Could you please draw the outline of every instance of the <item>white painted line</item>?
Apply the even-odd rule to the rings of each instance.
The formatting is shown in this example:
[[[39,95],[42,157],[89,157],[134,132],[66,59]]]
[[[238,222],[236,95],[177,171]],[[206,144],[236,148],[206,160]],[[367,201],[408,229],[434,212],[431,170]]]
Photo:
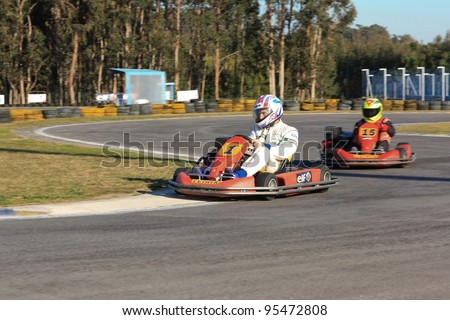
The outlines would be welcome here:
[[[48,129],[75,126],[86,125],[91,124],[112,123],[116,123],[116,121],[106,121],[108,122],[88,123],[72,124],[52,126],[48,127],[39,128],[33,131],[36,134],[50,139],[54,139],[69,142],[87,145],[94,146],[101,148],[105,147],[105,143],[101,143],[83,140],[67,138],[44,132]],[[127,148],[124,146],[114,146],[108,145],[108,149],[111,149],[123,151],[129,151],[144,152],[144,153],[158,156],[162,158],[163,156],[168,157],[176,158],[180,160],[189,161],[196,161],[198,158],[191,157],[187,154],[180,153],[176,154],[172,152],[165,152],[158,150],[150,150],[144,147],[144,149],[140,150],[133,150],[133,148]],[[127,121],[144,121],[142,120],[124,120]]]
[[[450,135],[446,134],[428,134],[412,133],[404,132],[400,132],[395,135],[406,136],[411,136],[428,137],[439,137],[450,138]]]

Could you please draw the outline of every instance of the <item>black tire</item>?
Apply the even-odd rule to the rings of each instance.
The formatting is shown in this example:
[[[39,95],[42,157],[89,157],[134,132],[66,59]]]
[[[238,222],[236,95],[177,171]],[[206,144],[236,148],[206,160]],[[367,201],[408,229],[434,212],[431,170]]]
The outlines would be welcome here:
[[[325,129],[325,135],[326,139],[332,139],[330,138],[336,139],[341,135],[342,131],[342,127],[332,126],[326,126]]]
[[[321,170],[320,179],[321,183],[323,181],[330,181],[332,177],[331,174],[331,172],[328,167],[324,165],[319,169]],[[318,193],[322,193],[326,192],[329,188],[326,188],[318,190]]]
[[[195,104],[193,103],[185,103],[185,107],[186,113],[194,113],[195,111]]]
[[[177,168],[174,173],[173,176],[172,180],[175,181],[176,181],[177,178],[180,173],[183,172],[187,173],[190,172],[191,168],[181,167],[179,168]]]
[[[70,114],[72,113],[72,109],[70,108],[58,108],[57,111],[58,109],[58,114],[62,114],[67,115],[65,114]]]
[[[205,102],[200,101],[196,101],[194,105],[194,109],[196,113],[205,113],[206,111],[206,106]]]
[[[204,108],[199,107],[195,107],[195,113],[205,113],[206,111],[206,109]]]
[[[339,103],[338,108],[338,110],[351,110],[351,105],[349,104]]]
[[[11,118],[10,114],[10,110],[0,110],[0,122],[3,123],[10,122]]]
[[[400,159],[405,159],[407,158],[406,154],[406,150],[404,148],[400,147],[395,149],[399,151],[399,155]]]
[[[43,110],[42,112],[45,119],[56,118],[58,114],[58,110],[56,109],[45,109],[47,110]]]
[[[429,105],[430,105],[429,101],[418,101],[416,102],[417,104],[417,110],[429,110]]]
[[[442,106],[440,105],[430,105],[430,109],[428,110],[442,110]]]
[[[354,102],[352,100],[342,99],[341,98],[340,103],[350,106],[352,106],[350,105]]]
[[[399,158],[402,159],[407,159],[407,157],[406,150],[404,148],[400,147],[395,149],[399,151]],[[407,163],[402,163],[397,166],[397,167],[402,168],[406,167],[409,164]]]
[[[289,111],[299,111],[300,107],[300,105],[298,101],[286,100],[285,102],[284,100],[283,106],[284,110]]]
[[[258,173],[255,177],[255,186],[258,187],[270,187],[277,188],[278,186],[277,178],[274,174],[266,172],[260,172],[262,173]],[[259,197],[263,200],[273,200],[275,197],[275,195],[264,195]]]
[[[152,112],[152,108],[151,104],[144,104],[139,106],[139,111],[140,115],[150,115]]]
[[[206,112],[210,112],[208,113],[214,112],[218,112],[218,103],[214,101],[209,101],[211,102],[206,102],[205,107]]]
[[[77,108],[72,108],[71,111],[72,116],[75,117],[80,117],[82,113],[82,110],[81,109],[76,107]]]

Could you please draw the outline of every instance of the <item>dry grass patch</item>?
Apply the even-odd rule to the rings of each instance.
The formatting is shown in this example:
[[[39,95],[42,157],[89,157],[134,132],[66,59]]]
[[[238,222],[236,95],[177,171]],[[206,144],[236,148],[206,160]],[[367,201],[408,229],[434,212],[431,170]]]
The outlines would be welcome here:
[[[29,139],[13,134],[12,131],[29,127],[37,126],[38,123],[14,123],[0,125],[0,206],[7,206],[89,199],[100,197],[104,198],[120,194],[132,194],[139,190],[152,190],[166,186],[167,181],[172,175],[178,164],[167,161],[163,165],[156,166],[135,153],[115,152],[117,158],[113,159],[102,154],[101,149],[40,141]],[[67,119],[60,121],[51,121],[55,124],[67,123]],[[117,166],[107,167],[113,161],[121,164]],[[52,125],[47,121],[44,125]]]
[[[450,134],[450,123],[448,122],[438,122],[438,123],[416,124],[406,125],[402,126],[398,126],[397,129],[398,132],[416,133],[425,134]]]

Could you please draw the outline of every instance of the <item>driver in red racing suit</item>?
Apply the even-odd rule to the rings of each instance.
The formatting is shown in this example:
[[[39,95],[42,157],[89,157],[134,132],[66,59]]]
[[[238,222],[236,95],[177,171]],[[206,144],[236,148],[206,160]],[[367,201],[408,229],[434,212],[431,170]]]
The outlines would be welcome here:
[[[375,98],[366,99],[363,105],[363,119],[359,120],[355,125],[353,133],[353,140],[350,145],[351,151],[356,151],[360,149],[357,139],[358,134],[358,130],[360,126],[367,122],[375,124],[378,128],[380,132],[377,143],[376,148],[382,151],[389,151],[389,145],[393,136],[395,135],[395,128],[390,119],[382,117],[383,106],[380,100]]]

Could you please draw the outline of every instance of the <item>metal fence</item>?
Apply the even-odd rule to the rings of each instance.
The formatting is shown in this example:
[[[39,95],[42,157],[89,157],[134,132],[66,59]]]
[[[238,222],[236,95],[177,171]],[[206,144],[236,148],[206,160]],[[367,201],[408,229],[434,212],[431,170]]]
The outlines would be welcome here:
[[[386,100],[390,99],[397,100],[439,100],[443,101],[450,100],[449,91],[449,74],[444,66],[440,66],[433,70],[428,70],[423,67],[417,67],[416,70],[406,70],[406,68],[399,68],[396,70],[388,70],[384,67],[377,70],[362,69],[362,95],[368,97],[377,97]]]

